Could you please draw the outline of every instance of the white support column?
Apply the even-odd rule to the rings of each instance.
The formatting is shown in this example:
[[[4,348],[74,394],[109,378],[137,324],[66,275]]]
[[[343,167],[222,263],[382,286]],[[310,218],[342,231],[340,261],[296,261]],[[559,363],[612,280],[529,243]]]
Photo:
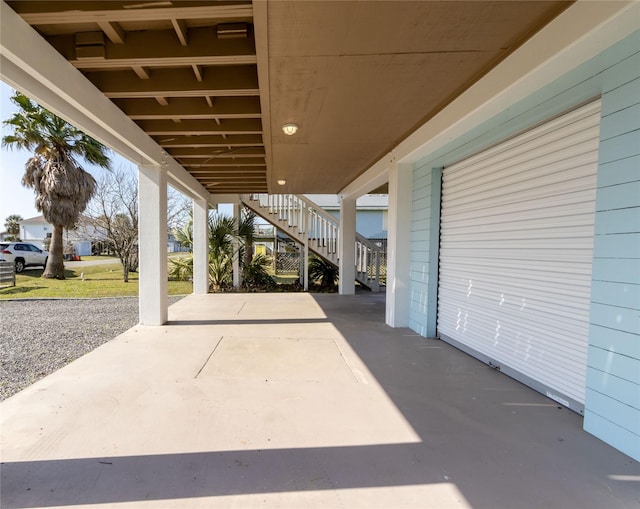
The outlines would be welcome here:
[[[303,252],[304,262],[303,285],[304,291],[309,291],[309,227],[310,227],[309,223],[310,221],[308,212],[305,210],[301,216],[302,224],[304,231],[304,239]]]
[[[233,245],[233,253],[232,267],[233,273],[233,286],[236,290],[240,288],[241,282],[240,264],[239,255],[239,248],[240,246],[238,240],[234,238],[232,243]],[[233,215],[236,221],[236,224],[239,226],[241,219],[240,215],[240,211],[241,207],[239,202],[235,202],[233,205]]]
[[[168,295],[167,282],[168,278],[167,253],[167,172],[165,167],[155,166],[139,166],[139,316],[141,325],[164,325],[168,319]]]
[[[339,252],[339,270],[340,274],[339,285],[339,293],[342,295],[351,295],[355,293],[355,248],[356,226],[356,200],[353,198],[341,198],[340,205]]]
[[[388,235],[387,254],[386,324],[392,327],[407,327],[409,322],[410,296],[409,292],[410,280],[410,258],[411,222],[412,170],[411,165],[394,164],[389,171]]]
[[[209,284],[208,277],[208,263],[209,253],[208,230],[208,204],[206,200],[194,197],[193,202],[193,294],[204,294],[208,293]]]

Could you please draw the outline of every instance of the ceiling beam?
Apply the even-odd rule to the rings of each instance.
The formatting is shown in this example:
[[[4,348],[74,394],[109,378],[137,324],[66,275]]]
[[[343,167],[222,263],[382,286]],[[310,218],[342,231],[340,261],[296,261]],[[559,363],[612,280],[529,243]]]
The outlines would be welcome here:
[[[201,158],[193,159],[183,158],[175,156],[185,168],[211,168],[208,170],[201,170],[204,171],[211,171],[211,169],[216,171],[225,167],[245,167],[266,168],[266,164],[264,158],[245,158],[235,159]]]
[[[260,100],[256,97],[220,97],[211,109],[203,98],[175,98],[166,106],[161,106],[153,99],[114,99],[113,102],[127,115],[134,120],[147,120],[180,118],[181,119],[227,119],[260,118]]]
[[[141,31],[127,32],[125,44],[104,41],[104,58],[91,60],[79,59],[76,54],[76,43],[74,35],[59,35],[47,37],[48,41],[75,66],[81,69],[130,67],[134,65],[141,65],[146,67],[183,66],[197,65],[202,66],[256,64],[257,58],[255,54],[253,38],[239,39],[217,39],[213,27],[191,29],[189,33],[189,44],[185,46],[180,45],[173,30]]]
[[[173,69],[154,69],[151,79],[140,79],[136,74],[129,71],[86,72],[85,76],[109,98],[140,98],[161,96],[166,97],[198,97],[209,96],[216,97],[259,96],[259,91],[256,70],[253,66],[218,67],[215,72],[207,73],[201,82],[196,79],[191,69],[187,68]]]
[[[17,2],[13,5],[27,23],[34,25],[43,25],[77,23],[94,23],[96,18],[111,22],[146,21],[161,21],[175,18],[187,20],[211,19],[229,21],[251,21],[253,16],[253,9],[251,3],[236,5],[211,5],[188,7],[122,9],[122,2],[75,2],[78,6],[74,9],[65,9],[66,2],[32,1],[28,2]],[[111,4],[113,9],[104,9]]]
[[[263,160],[265,159],[264,147],[247,148],[241,147],[243,148],[231,151],[209,150],[210,151],[201,150],[199,155],[191,153],[178,149],[169,149],[168,151],[172,153],[172,156],[181,158],[195,158],[204,157],[220,159],[221,160],[231,160],[247,158],[259,158]]]
[[[219,125],[213,120],[188,120],[178,123],[168,120],[143,120],[136,122],[148,135],[195,135],[218,134],[232,135],[239,134],[262,134],[262,128],[260,119],[228,119]]]
[[[161,137],[163,136],[153,138],[158,144],[166,148],[189,148],[212,147],[253,147],[262,145],[262,135],[240,135],[228,136],[225,140],[222,136],[210,135],[204,135],[202,136],[176,136],[169,138]]]
[[[180,43],[185,48],[188,44],[188,28],[184,20],[172,18],[171,21],[172,25]]]
[[[249,167],[235,168],[225,167],[203,169],[197,168],[189,169],[189,173],[195,176],[202,175],[236,175],[240,173],[255,174],[264,174],[265,168],[263,163],[262,167],[254,167],[256,168]]]
[[[98,21],[98,25],[108,38],[111,43],[120,45],[125,42],[125,33],[118,23],[102,21]]]

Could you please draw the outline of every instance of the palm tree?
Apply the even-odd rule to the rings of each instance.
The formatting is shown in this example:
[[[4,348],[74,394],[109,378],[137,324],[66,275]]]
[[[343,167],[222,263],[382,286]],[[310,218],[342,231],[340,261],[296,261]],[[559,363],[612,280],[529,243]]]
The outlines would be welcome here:
[[[8,235],[4,240],[11,240],[15,241],[19,240],[20,232],[20,223],[23,219],[21,215],[13,214],[7,217],[5,221],[5,228]]]
[[[10,99],[20,109],[11,117],[2,123],[11,129],[13,133],[2,138],[2,145],[11,148],[33,150],[34,155],[27,161],[22,181],[23,185],[34,189],[36,194],[36,207],[53,227],[49,258],[42,277],[47,278],[64,279],[63,246],[63,228],[73,228],[93,195],[96,184],[95,179],[79,165],[77,158],[79,157],[92,164],[105,168],[111,167],[106,147],[54,114],[35,103],[17,91]]]

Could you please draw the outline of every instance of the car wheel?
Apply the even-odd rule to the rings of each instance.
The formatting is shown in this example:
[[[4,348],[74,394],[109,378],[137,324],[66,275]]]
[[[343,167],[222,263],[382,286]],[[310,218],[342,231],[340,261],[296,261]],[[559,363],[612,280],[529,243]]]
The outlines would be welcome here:
[[[16,273],[20,273],[24,271],[25,265],[24,260],[20,259],[16,259],[15,262],[15,269]]]

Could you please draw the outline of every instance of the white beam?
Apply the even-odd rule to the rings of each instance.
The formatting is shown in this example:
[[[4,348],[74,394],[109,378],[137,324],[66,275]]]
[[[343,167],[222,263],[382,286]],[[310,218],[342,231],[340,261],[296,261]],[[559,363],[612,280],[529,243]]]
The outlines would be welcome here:
[[[340,203],[339,252],[339,293],[342,295],[351,295],[355,293],[355,250],[356,228],[356,200],[351,198],[341,198]]]
[[[407,327],[409,322],[410,293],[409,295],[410,277],[411,227],[412,204],[411,200],[413,179],[412,166],[395,164],[391,168],[389,174],[389,186],[387,264],[386,308],[386,324],[392,327]]]
[[[167,178],[166,169],[160,166],[140,166],[139,169],[139,312],[141,325],[164,325],[168,319],[168,295],[167,238]]]
[[[209,241],[208,240],[208,204],[206,200],[198,199],[193,199],[193,294],[207,294],[209,285],[208,276]]]
[[[241,282],[240,262],[239,251],[240,245],[238,239],[234,238],[232,242],[233,248],[232,271],[233,269],[233,286],[236,290],[240,288]],[[233,216],[236,220],[236,224],[239,225],[241,220],[241,209],[240,202],[238,201],[233,204]]]

